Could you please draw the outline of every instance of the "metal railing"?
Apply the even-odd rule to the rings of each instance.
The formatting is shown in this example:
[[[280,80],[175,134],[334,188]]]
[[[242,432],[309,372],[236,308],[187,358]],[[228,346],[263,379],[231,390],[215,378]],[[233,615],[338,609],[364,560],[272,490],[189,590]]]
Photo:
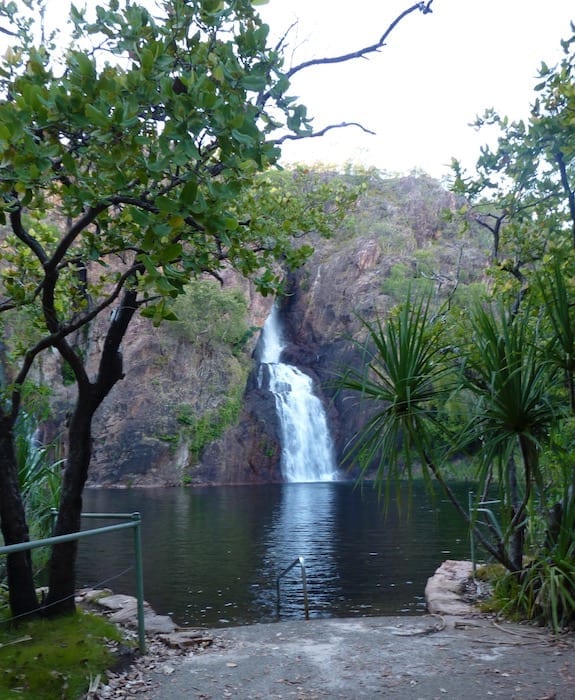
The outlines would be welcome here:
[[[9,554],[82,539],[96,535],[108,533],[130,528],[134,528],[134,539],[135,559],[137,602],[138,636],[139,649],[141,653],[145,653],[144,591],[143,584],[143,572],[141,538],[141,515],[137,512],[129,514],[83,513],[82,518],[119,519],[131,521],[112,525],[38,540],[9,545],[0,547],[0,554],[10,555]]]
[[[307,580],[304,557],[300,556],[287,567],[279,574],[276,580],[277,596],[277,611],[278,617],[280,610],[280,580],[295,567],[299,565],[301,573],[305,619],[309,620],[309,606],[308,601]]]
[[[474,493],[469,490],[468,499],[468,504],[470,520],[470,553],[472,564],[472,571],[473,579],[475,579],[477,566],[476,559],[476,552],[474,532],[475,524],[479,524],[488,525],[484,522],[477,522],[474,515],[480,513],[485,514],[490,522],[491,527],[501,536],[501,532],[499,524],[495,515],[491,509],[485,506],[500,504],[500,500],[479,501],[476,505],[474,502]]]

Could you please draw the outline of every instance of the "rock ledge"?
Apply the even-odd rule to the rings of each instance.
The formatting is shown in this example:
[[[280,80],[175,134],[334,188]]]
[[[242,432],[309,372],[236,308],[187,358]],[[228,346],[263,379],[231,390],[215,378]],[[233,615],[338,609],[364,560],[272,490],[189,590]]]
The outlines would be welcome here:
[[[477,583],[472,580],[472,561],[445,560],[432,576],[428,580],[425,590],[425,595],[428,611],[433,614],[463,616],[479,612],[470,599],[482,597],[477,593]],[[470,595],[470,585],[475,587],[475,595]]]

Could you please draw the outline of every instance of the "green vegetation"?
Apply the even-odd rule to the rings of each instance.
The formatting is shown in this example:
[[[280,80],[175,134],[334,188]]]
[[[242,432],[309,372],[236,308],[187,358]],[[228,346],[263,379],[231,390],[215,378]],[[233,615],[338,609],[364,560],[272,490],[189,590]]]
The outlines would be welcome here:
[[[57,508],[60,499],[61,487],[61,473],[63,460],[54,456],[58,449],[57,441],[52,444],[41,444],[36,437],[37,422],[35,418],[25,411],[21,411],[15,426],[15,435],[16,457],[19,467],[19,479],[20,487],[25,504],[32,538],[48,537],[52,533],[53,523],[52,508]]]
[[[248,328],[246,324],[247,304],[245,297],[240,289],[222,289],[216,280],[194,280],[186,286],[185,293],[176,300],[173,307],[177,320],[166,327],[166,332],[193,343],[214,348],[223,345],[230,347],[234,355],[239,355],[255,329]]]
[[[12,625],[6,623],[8,607],[0,608],[0,696],[5,700],[77,700],[85,695],[89,688],[90,682],[100,676],[105,677],[106,671],[114,665],[114,645],[119,642],[125,643],[118,628],[103,617],[82,612],[56,620],[39,619]]]
[[[178,439],[185,441],[188,446],[192,463],[197,460],[206,446],[223,435],[224,431],[235,424],[241,411],[242,403],[243,386],[239,385],[233,389],[235,394],[224,399],[218,407],[208,411],[199,416],[194,415],[190,407],[186,405],[179,407],[177,421],[181,427]]]
[[[57,441],[48,445],[40,444],[36,437],[37,420],[32,414],[22,409],[15,425],[14,442],[18,467],[18,478],[32,540],[50,536],[53,528],[53,520],[52,509],[58,506],[61,490],[61,478],[62,460],[54,456],[58,450]],[[32,551],[32,560],[36,573],[46,565],[47,553],[44,547]],[[44,404],[42,408],[47,409],[43,400],[38,398],[43,393],[38,388],[36,398],[31,408],[38,410],[40,405]],[[5,584],[5,558],[0,556],[0,585]],[[0,533],[0,544],[4,543]]]
[[[563,43],[566,57],[557,67],[543,65],[529,122],[512,122],[490,110],[477,124],[499,127],[500,135],[495,149],[483,148],[474,179],[466,176],[455,162],[455,192],[465,196],[459,214],[465,230],[477,225],[491,236],[490,294],[459,310],[449,297],[445,303],[411,283],[408,299],[384,322],[367,323],[367,372],[353,370],[341,379],[343,387],[354,390],[375,405],[372,418],[358,434],[353,450],[364,471],[375,466],[380,487],[404,475],[410,476],[413,462],[419,464],[427,481],[436,480],[491,557],[507,570],[496,583],[496,596],[503,609],[526,618],[542,620],[556,631],[575,621],[575,473],[573,469],[575,400],[575,139],[572,116],[575,109],[573,37]],[[459,502],[448,484],[443,464],[465,454],[474,460],[477,503],[496,491],[500,506],[497,523],[468,513],[467,504]],[[390,275],[390,290],[395,292],[407,270],[404,264]]]
[[[152,11],[135,3],[110,2],[99,7],[95,17],[72,4],[69,35],[63,20],[52,33],[45,32],[42,0],[19,0],[0,4],[2,28],[12,41],[0,64],[0,157],[4,166],[0,189],[2,328],[34,328],[8,356],[2,379],[0,410],[0,473],[2,534],[7,543],[21,542],[29,536],[24,500],[18,485],[13,433],[22,404],[22,391],[33,367],[50,348],[58,352],[65,382],[75,384],[74,403],[68,409],[67,455],[55,534],[79,530],[81,497],[91,461],[93,416],[124,373],[121,349],[135,315],[141,314],[156,324],[176,318],[172,306],[194,281],[211,276],[219,281],[230,269],[249,279],[263,295],[279,290],[286,271],[301,265],[313,250],[300,239],[309,232],[327,234],[356,196],[350,190],[328,181],[298,192],[283,178],[269,173],[279,158],[282,138],[304,138],[314,133],[305,108],[289,95],[291,75],[305,65],[284,71],[283,46],[268,45],[269,28],[262,22],[251,0],[217,3],[205,0],[167,0]],[[46,614],[55,615],[73,611],[75,545],[59,544],[51,552]],[[17,615],[39,610],[30,555],[21,552],[8,558],[11,609]],[[97,320],[102,338],[99,355],[85,356],[85,335]],[[233,330],[233,344],[240,348],[247,335]],[[221,330],[218,318],[205,318]],[[400,18],[422,8],[415,6]],[[240,301],[229,298],[230,308]]]

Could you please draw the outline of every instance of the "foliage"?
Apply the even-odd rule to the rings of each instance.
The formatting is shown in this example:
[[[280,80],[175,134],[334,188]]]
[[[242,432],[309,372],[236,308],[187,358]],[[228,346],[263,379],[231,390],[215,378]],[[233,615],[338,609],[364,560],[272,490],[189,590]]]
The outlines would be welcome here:
[[[382,281],[381,288],[383,293],[389,295],[393,299],[396,304],[409,297],[410,291],[424,292],[432,287],[432,282],[428,279],[421,277],[417,270],[403,263],[396,263],[391,268],[388,276]]]
[[[468,393],[465,401],[450,400],[449,410],[455,417],[469,411],[470,421],[460,435],[463,444],[480,444],[478,464],[479,500],[486,485],[497,481],[503,502],[501,529],[508,547],[508,562],[494,554],[512,571],[499,585],[508,609],[545,620],[557,629],[573,617],[573,510],[572,430],[564,431],[575,411],[573,372],[575,325],[572,278],[575,267],[575,125],[574,55],[575,35],[562,43],[564,58],[555,66],[542,65],[529,120],[515,122],[489,109],[474,126],[496,132],[495,146],[484,146],[471,177],[454,161],[454,191],[465,198],[459,203],[464,227],[480,226],[491,238],[491,294],[498,299],[499,309],[495,315],[486,303],[454,336],[462,367],[462,388]],[[525,548],[531,558],[525,566],[522,558]],[[468,411],[474,400],[476,410]]]
[[[386,467],[392,476],[398,478],[402,476],[402,465],[406,466],[410,475],[413,456],[419,457],[424,469],[429,464],[428,457],[436,451],[432,440],[439,428],[431,404],[440,398],[439,391],[448,396],[451,370],[448,364],[439,361],[443,346],[440,339],[442,331],[441,323],[431,318],[430,295],[412,301],[409,297],[405,304],[384,324],[378,319],[375,324],[365,323],[369,339],[366,349],[368,372],[352,369],[342,377],[342,387],[358,392],[362,398],[376,403],[376,411],[357,437],[352,449],[364,473],[376,463],[378,479],[382,481]]]
[[[574,553],[572,550],[566,557],[550,556],[545,552],[538,552],[535,558],[525,566],[520,575],[507,573],[497,580],[494,589],[494,598],[501,612],[522,619],[533,620],[549,625],[555,633],[571,626],[575,619],[575,572]]]
[[[0,644],[2,663],[0,670],[0,696],[5,699],[16,698],[31,700],[72,700],[85,696],[91,680],[100,674],[103,678],[115,661],[109,642],[124,642],[119,629],[100,616],[79,613],[72,616],[53,621],[43,619],[25,622],[12,626],[0,618]],[[7,613],[7,608],[0,608],[1,618]]]
[[[560,263],[569,267],[575,242],[575,189],[573,185],[575,174],[575,128],[572,117],[575,100],[573,81],[575,36],[561,43],[566,57],[556,66],[541,65],[535,98],[528,121],[513,121],[491,109],[476,121],[475,127],[490,129],[498,134],[495,147],[484,146],[473,176],[468,176],[454,160],[454,190],[468,198],[467,217],[491,234],[494,280],[499,294],[505,294],[513,300],[524,293],[535,270]]]
[[[52,455],[56,444],[48,445],[41,444],[36,435],[37,423],[33,416],[22,410],[15,425],[15,435],[16,457],[19,467],[19,479],[21,492],[24,499],[32,537],[39,539],[50,536],[53,528],[53,516],[51,512],[51,508],[57,508],[60,500],[62,459],[54,459]]]
[[[278,162],[280,135],[301,138],[313,132],[304,107],[288,95],[289,78],[283,68],[282,46],[268,46],[268,31],[249,0],[215,3],[204,0],[166,0],[152,12],[142,5],[111,0],[90,16],[87,10],[71,5],[71,38],[59,27],[49,36],[40,28],[42,2],[24,0],[0,4],[3,31],[11,35],[12,45],[0,63],[0,199],[2,296],[0,311],[15,328],[26,314],[35,331],[12,356],[5,402],[0,406],[1,438],[8,441],[22,403],[22,388],[35,360],[50,346],[60,352],[66,380],[76,382],[77,402],[70,412],[66,469],[55,533],[62,534],[79,528],[79,506],[90,460],[92,417],[105,397],[124,374],[121,345],[137,312],[157,323],[175,317],[171,305],[193,279],[208,275],[218,279],[227,266],[250,278],[264,295],[279,289],[285,269],[301,264],[312,250],[293,241],[311,230],[325,234],[348,207],[354,195],[328,182],[297,197],[258,175]],[[56,614],[56,600],[72,601],[74,546],[60,545],[53,549],[48,601]],[[2,529],[7,542],[19,541],[27,536],[20,494],[12,491],[2,502]],[[24,556],[10,559],[23,565],[11,588],[11,603],[23,609],[36,607],[31,575],[21,587],[16,582],[28,568]],[[88,371],[83,332],[98,317],[104,337],[94,374]],[[13,483],[8,445],[0,469],[1,485]]]
[[[51,510],[58,507],[61,490],[61,472],[63,460],[52,458],[56,443],[42,446],[36,437],[37,421],[34,415],[23,410],[19,415],[15,425],[14,437],[19,484],[23,499],[32,540],[51,536],[54,520]],[[47,553],[44,548],[33,551],[35,569],[42,568],[46,563]],[[0,583],[4,577],[4,561],[0,561]]]
[[[213,280],[196,280],[187,285],[185,294],[179,297],[174,304],[174,311],[178,320],[167,327],[167,331],[194,343],[208,345],[225,344],[231,346],[237,352],[247,340],[249,330],[246,325],[247,303],[241,289],[221,289],[219,284]]]
[[[443,310],[431,311],[429,295],[409,300],[384,322],[368,324],[367,371],[353,370],[341,378],[342,387],[356,392],[376,406],[371,418],[359,432],[352,446],[351,456],[359,461],[363,473],[375,465],[377,482],[380,486],[405,474],[412,476],[411,464],[416,458],[426,479],[436,479],[488,552],[512,572],[521,571],[526,521],[538,496],[544,497],[544,480],[540,460],[551,427],[557,423],[559,416],[551,401],[555,376],[552,365],[542,357],[536,334],[532,333],[529,314],[511,318],[503,309],[477,305],[471,312],[471,333],[453,333],[452,319]],[[456,497],[447,483],[445,465],[452,456],[466,454],[472,458],[477,446],[476,490],[478,500],[484,499],[493,483],[498,484],[503,505],[500,525],[486,520],[490,536],[484,536],[477,520]],[[458,426],[442,420],[446,402],[456,407],[461,419]]]
[[[181,427],[180,438],[185,440],[189,449],[192,463],[197,460],[206,446],[221,437],[226,429],[236,423],[241,409],[243,387],[237,387],[237,395],[226,397],[218,407],[208,411],[199,416],[194,415],[189,406],[182,406],[178,413],[177,420]]]

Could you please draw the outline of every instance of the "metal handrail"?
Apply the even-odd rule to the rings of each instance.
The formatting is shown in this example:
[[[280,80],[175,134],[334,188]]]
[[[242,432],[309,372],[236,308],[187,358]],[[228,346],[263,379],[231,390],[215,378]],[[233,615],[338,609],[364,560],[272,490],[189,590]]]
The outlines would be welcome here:
[[[43,539],[2,546],[0,548],[0,555],[7,555],[46,546],[68,542],[92,536],[130,528],[134,529],[135,564],[136,572],[137,602],[138,632],[139,648],[141,653],[145,654],[145,632],[143,574],[141,536],[141,516],[139,512],[127,514],[82,514],[82,517],[114,519],[127,519],[131,522],[122,523]],[[55,509],[51,509],[53,514]]]
[[[277,611],[278,617],[280,610],[280,579],[295,567],[299,565],[301,573],[304,603],[305,620],[309,620],[309,610],[307,586],[307,580],[304,557],[299,556],[287,567],[279,574],[276,580],[277,596]]]
[[[495,505],[501,503],[501,500],[491,500],[481,501],[474,505],[473,503],[474,493],[469,490],[468,497],[468,501],[469,515],[471,520],[470,527],[470,551],[472,563],[472,575],[474,580],[476,578],[477,562],[476,564],[475,548],[474,527],[481,524],[486,525],[487,523],[475,521],[474,514],[482,513],[486,515],[495,531],[501,534],[500,526],[495,515],[491,509],[484,507],[488,505]]]

